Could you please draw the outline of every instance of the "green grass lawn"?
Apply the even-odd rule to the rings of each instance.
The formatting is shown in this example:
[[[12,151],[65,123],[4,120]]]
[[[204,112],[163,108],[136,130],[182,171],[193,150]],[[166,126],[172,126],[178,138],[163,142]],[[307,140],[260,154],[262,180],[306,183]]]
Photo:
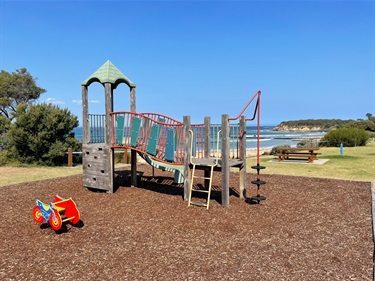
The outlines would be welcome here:
[[[302,176],[345,179],[352,180],[362,180],[375,182],[375,141],[372,141],[364,147],[344,147],[343,156],[340,156],[340,149],[331,147],[322,147],[319,151],[321,154],[318,159],[330,159],[322,165],[308,164],[282,163],[283,162],[268,162],[274,158],[273,156],[261,156],[261,165],[267,168],[260,173],[271,174],[280,174]],[[247,171],[251,173],[251,166],[256,165],[256,157],[247,158]]]
[[[322,148],[318,151],[323,154],[319,155],[319,159],[329,159],[329,161],[321,165],[269,162],[274,156],[262,156],[260,165],[267,167],[260,173],[269,174],[278,174],[302,176],[345,179],[352,180],[362,180],[375,182],[375,140],[363,147],[350,147],[344,148],[344,155],[340,157],[340,148]],[[68,167],[9,167],[0,167],[0,186],[4,186],[18,183],[34,181],[78,174],[82,174],[82,167],[66,168]],[[247,172],[256,172],[250,167],[256,164],[256,157],[247,158]]]
[[[60,177],[73,175],[78,174],[82,174],[82,168],[81,166],[69,168],[67,167],[34,167],[36,166],[30,167],[10,167],[6,166],[4,167],[0,167],[0,186],[4,186],[14,184],[25,182],[29,182],[38,180],[42,180]]]

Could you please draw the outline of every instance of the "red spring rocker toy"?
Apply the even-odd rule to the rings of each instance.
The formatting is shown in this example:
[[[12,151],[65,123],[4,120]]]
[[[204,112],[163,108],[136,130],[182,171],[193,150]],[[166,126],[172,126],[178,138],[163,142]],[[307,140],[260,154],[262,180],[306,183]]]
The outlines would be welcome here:
[[[36,206],[34,206],[32,213],[33,213],[33,217],[36,223],[41,224],[44,220],[48,221],[52,228],[56,231],[62,227],[62,223],[68,221],[72,224],[77,224],[80,219],[80,214],[73,199],[69,198],[68,199],[64,199],[57,195],[56,195],[53,202],[46,204],[42,203],[40,200],[36,200]]]

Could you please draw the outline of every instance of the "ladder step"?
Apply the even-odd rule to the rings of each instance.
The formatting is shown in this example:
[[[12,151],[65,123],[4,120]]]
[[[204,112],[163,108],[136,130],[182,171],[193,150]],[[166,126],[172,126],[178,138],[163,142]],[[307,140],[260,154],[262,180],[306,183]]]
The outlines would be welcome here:
[[[207,179],[212,179],[209,177],[197,176],[193,176],[193,178]]]
[[[194,201],[190,202],[191,205],[202,206],[203,207],[207,207],[207,204],[202,202],[192,202]]]
[[[193,167],[193,172],[191,178],[190,194],[189,201],[190,203],[187,205],[194,205],[206,207],[207,207],[208,210],[209,205],[211,188],[212,178],[212,171],[213,173],[212,169],[209,177],[208,178],[205,173],[205,176],[195,176],[194,171],[195,171]],[[198,189],[194,189],[193,186],[194,178],[200,179],[209,180],[209,186],[208,190]],[[199,202],[195,202],[191,201],[192,191],[197,192],[206,193],[207,195],[207,199],[206,203]]]
[[[204,190],[196,189],[192,188],[192,191],[206,193],[210,192],[208,190]]]

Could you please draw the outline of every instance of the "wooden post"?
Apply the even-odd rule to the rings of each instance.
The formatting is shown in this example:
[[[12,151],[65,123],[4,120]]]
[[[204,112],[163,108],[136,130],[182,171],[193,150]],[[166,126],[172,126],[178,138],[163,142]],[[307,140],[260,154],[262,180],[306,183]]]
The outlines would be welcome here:
[[[136,185],[137,187],[137,153],[135,150],[131,150],[131,186],[135,187]],[[132,112],[136,112],[136,90],[135,88],[131,88],[130,91],[130,111]]]
[[[72,167],[73,158],[72,155],[73,157],[72,152],[72,148],[68,148],[68,167]]]
[[[210,156],[210,128],[211,124],[210,121],[210,117],[204,117],[204,156],[205,158],[209,158]]]
[[[130,91],[130,111],[132,112],[136,112],[136,90],[135,88],[131,88]]]
[[[127,156],[127,149],[124,149],[123,156],[123,160],[124,164],[127,164],[128,161]]]
[[[112,121],[110,113],[111,112],[113,111],[113,93],[112,84],[110,83],[105,83],[105,112],[106,116],[105,125],[105,132],[107,149],[109,150],[109,156],[107,165],[108,173],[108,191],[109,193],[113,193],[114,189],[113,176],[114,178],[114,149],[111,148],[112,142],[112,132],[113,130],[112,125]]]
[[[183,198],[185,201],[188,200],[190,190],[191,176],[190,164],[191,146],[191,140],[190,133],[189,131],[191,127],[190,120],[190,116],[184,116],[183,118],[184,130],[184,139],[183,143],[184,147],[184,198]]]
[[[204,117],[204,158],[209,158],[210,156],[210,117]],[[209,178],[210,176],[210,170],[206,169],[204,171],[204,176],[205,178]],[[210,180],[209,179],[205,179],[204,182],[205,188],[207,188],[208,190]]]
[[[110,83],[105,83],[105,113],[106,117],[105,124],[105,141],[108,146],[112,146],[112,124],[110,112],[114,111],[113,110],[113,91]]]
[[[229,151],[230,153],[229,145],[229,123],[228,118],[230,117],[226,114],[222,114],[222,146],[221,151],[222,165],[221,169],[222,175],[222,206],[225,207],[229,207]]]
[[[242,159],[243,163],[239,170],[239,185],[240,199],[245,199],[246,197],[246,118],[245,116],[241,116],[240,121],[240,140],[239,138],[240,144],[240,159]]]
[[[87,86],[82,86],[82,123],[83,137],[82,142],[83,144],[87,144],[91,141],[89,140],[88,115],[88,90]]]

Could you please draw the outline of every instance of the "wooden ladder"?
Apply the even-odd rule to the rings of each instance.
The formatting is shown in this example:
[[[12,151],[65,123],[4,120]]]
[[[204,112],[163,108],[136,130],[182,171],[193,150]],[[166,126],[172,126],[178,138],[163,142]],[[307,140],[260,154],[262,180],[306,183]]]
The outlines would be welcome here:
[[[192,205],[205,206],[208,210],[209,208],[210,198],[211,192],[213,173],[214,168],[217,164],[216,163],[212,165],[206,165],[210,167],[210,175],[209,177],[201,176],[195,176],[196,165],[200,165],[198,164],[191,163],[193,164],[192,175],[190,185],[190,189],[188,202],[188,206]],[[197,192],[206,193],[207,193],[207,198],[206,203],[200,202],[195,202],[191,201],[193,191]],[[198,179],[196,178],[200,179],[209,180],[208,190],[196,189],[194,187],[194,179]]]
[[[219,137],[221,130],[217,134],[217,145],[216,158],[192,158],[192,146],[191,148],[190,163],[193,165],[190,185],[188,202],[188,206],[194,205],[206,207],[208,211],[210,201],[212,182],[214,167],[218,165],[218,153],[219,141]],[[191,201],[193,191],[203,193],[207,193],[207,198],[206,203],[200,202],[195,202]],[[194,188],[194,179],[201,179],[208,180],[208,190],[198,189]],[[205,167],[210,168],[210,172],[209,177],[205,176],[195,176],[196,166]],[[190,130],[191,138],[192,139],[191,143],[193,143],[194,138],[192,130]]]

